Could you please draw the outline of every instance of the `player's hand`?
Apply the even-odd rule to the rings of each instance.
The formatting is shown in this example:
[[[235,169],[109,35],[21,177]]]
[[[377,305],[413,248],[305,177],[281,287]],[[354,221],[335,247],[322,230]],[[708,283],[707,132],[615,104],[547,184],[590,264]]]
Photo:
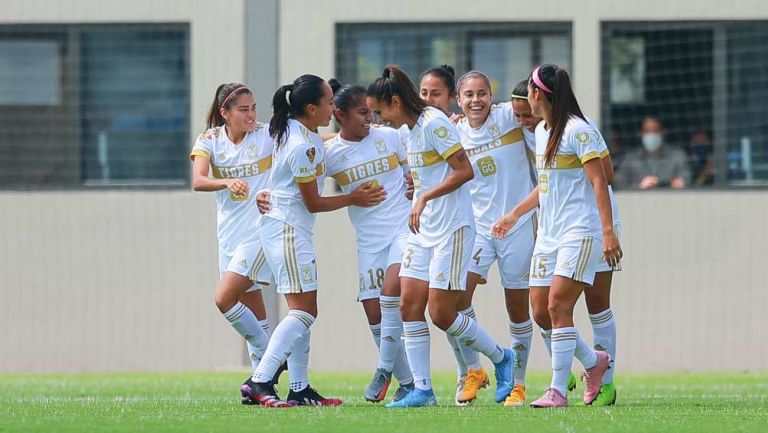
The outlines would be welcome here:
[[[658,177],[654,176],[646,176],[640,181],[639,185],[639,189],[650,189],[658,187],[660,183],[660,179]]]
[[[462,113],[453,113],[452,115],[451,113],[450,120],[455,124],[457,124],[460,120],[464,118],[466,116]]]
[[[404,174],[406,185],[406,190],[405,195],[408,200],[412,200],[413,199],[414,189],[414,185],[412,176],[410,172],[410,171]]]
[[[262,214],[268,213],[271,209],[270,195],[270,191],[266,190],[258,191],[256,198],[258,210]]]
[[[424,210],[426,206],[426,201],[421,196],[416,198],[413,204],[411,212],[409,216],[409,222],[408,222],[410,230],[415,234],[419,233],[420,227],[420,217]]]
[[[249,188],[248,183],[240,179],[234,178],[236,179],[227,179],[227,187],[232,194],[236,196],[243,196],[247,195]]]
[[[670,181],[670,187],[674,189],[682,189],[686,187],[685,181],[682,178],[676,177]]]
[[[505,237],[508,233],[515,225],[519,219],[513,212],[509,212],[501,217],[495,222],[491,228],[491,235],[497,239],[501,239]]]
[[[613,229],[611,229],[603,233],[603,256],[606,262],[612,267],[616,267],[619,263],[623,255],[618,239]]]
[[[369,207],[378,205],[385,200],[387,194],[384,188],[379,185],[374,185],[370,182],[366,182],[357,188],[349,194],[351,199],[352,205],[362,207]]]

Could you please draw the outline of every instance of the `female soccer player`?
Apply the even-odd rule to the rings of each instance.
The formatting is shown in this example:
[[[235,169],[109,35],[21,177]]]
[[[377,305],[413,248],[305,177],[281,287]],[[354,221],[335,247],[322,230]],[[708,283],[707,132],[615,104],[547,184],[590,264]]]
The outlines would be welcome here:
[[[452,112],[451,103],[455,100],[456,92],[455,72],[453,67],[449,65],[442,65],[423,72],[420,77],[419,96],[426,104],[440,110],[455,123],[461,116]],[[462,394],[466,396],[475,396],[478,389],[486,386],[487,382],[482,380],[478,381],[474,375],[467,384],[466,380],[469,372],[468,365],[477,366],[481,362],[477,352],[465,346],[460,345],[452,335],[446,334],[447,339],[452,348],[457,365],[457,381],[455,403],[459,405],[466,405],[472,402],[475,398],[462,398]],[[463,314],[476,319],[476,315],[468,300],[466,292],[459,296],[459,304],[469,306],[460,310]],[[400,131],[406,138],[409,133],[407,126],[403,126]]]
[[[474,241],[474,218],[471,209],[468,182],[473,176],[471,165],[462,147],[455,127],[442,111],[427,106],[419,97],[415,87],[405,73],[396,66],[388,65],[381,76],[370,85],[367,92],[367,103],[377,117],[398,128],[406,124],[410,131],[407,141],[408,163],[412,173],[415,191],[408,224],[412,232],[402,260],[401,276],[401,312],[403,320],[405,346],[416,388],[403,399],[388,405],[395,408],[436,405],[436,400],[432,390],[429,359],[429,332],[424,313],[428,305],[433,324],[455,337],[463,344],[485,354],[495,364],[497,384],[496,401],[502,402],[512,389],[512,364],[514,356],[511,350],[501,348],[475,320],[457,311],[458,294],[466,288],[467,267]]]
[[[569,75],[565,70],[554,65],[544,65],[533,70],[529,79],[528,98],[533,114],[544,119],[536,128],[536,151],[539,185],[525,200],[493,226],[494,237],[503,237],[517,222],[521,211],[540,205],[541,219],[531,266],[531,301],[536,323],[550,319],[552,326],[552,358],[553,374],[551,386],[543,396],[532,403],[533,407],[567,407],[566,394],[571,365],[574,355],[584,365],[586,384],[583,399],[585,404],[591,404],[599,393],[603,375],[610,366],[610,355],[603,351],[595,351],[582,339],[573,324],[572,310],[585,286],[593,283],[596,269],[602,257],[613,267],[619,263],[622,252],[614,230],[608,189],[600,158],[601,149],[598,134],[582,114],[572,90]]]
[[[380,203],[385,194],[382,188],[369,185],[356,189],[351,194],[329,197],[321,197],[325,176],[325,149],[316,129],[329,124],[333,110],[333,96],[330,86],[322,79],[313,75],[302,75],[291,84],[280,87],[273,97],[273,114],[269,128],[270,134],[275,141],[275,153],[270,195],[271,209],[261,219],[260,232],[267,260],[277,280],[277,292],[284,294],[289,308],[289,313],[276,328],[252,380],[243,386],[243,393],[259,404],[270,407],[291,407],[292,404],[334,406],[342,404],[340,399],[323,397],[309,385],[307,372],[310,344],[310,328],[317,315],[317,283],[316,260],[313,242],[314,213],[335,210],[349,205],[370,206]],[[276,371],[290,353],[293,362],[289,365],[290,387],[287,402],[278,399],[271,380]]]
[[[515,387],[505,400],[505,406],[519,406],[525,404],[525,377],[533,329],[529,314],[528,295],[528,274],[537,226],[535,208],[519,218],[517,225],[502,240],[491,237],[491,226],[503,215],[528,196],[534,186],[531,176],[530,163],[527,157],[523,131],[510,102],[493,105],[490,81],[483,72],[469,71],[457,81],[458,102],[464,116],[457,124],[463,146],[470,160],[475,174],[470,189],[475,220],[477,227],[473,253],[469,266],[466,296],[462,298],[459,309],[463,311],[471,310],[471,300],[477,285],[487,279],[488,272],[494,261],[498,262],[508,315],[511,346],[517,357],[514,369]],[[474,399],[479,387],[487,381],[487,375],[478,363],[471,365],[461,394],[457,399],[463,401]]]
[[[456,94],[455,71],[453,67],[449,65],[442,65],[423,72],[420,77],[419,94],[420,98],[429,105],[439,109],[444,112],[447,116],[452,117],[451,103],[455,100]]]
[[[246,341],[253,369],[257,368],[266,348],[269,337],[269,327],[261,291],[261,284],[267,284],[272,279],[270,270],[266,264],[261,242],[256,228],[260,215],[256,208],[254,192],[267,185],[272,161],[273,142],[265,125],[257,122],[254,99],[251,91],[242,83],[226,83],[218,87],[208,114],[206,132],[199,135],[191,153],[193,164],[192,184],[195,191],[216,191],[220,281],[215,297],[215,303],[220,311],[233,327]],[[209,171],[213,171],[213,178],[209,178]]]
[[[606,261],[601,261],[596,270],[594,285],[585,287],[585,299],[593,330],[594,342],[594,348],[608,352],[612,359],[612,366],[604,375],[600,391],[596,399],[592,402],[591,406],[606,406],[614,404],[616,400],[616,391],[613,378],[616,367],[615,363],[616,355],[616,326],[610,306],[610,296],[613,268],[608,265]],[[523,126],[527,144],[530,150],[530,158],[535,162],[535,141],[533,132],[541,118],[532,115],[530,105],[527,100],[527,80],[522,80],[515,88],[512,93],[512,102],[516,119]],[[619,236],[621,226],[616,199],[611,185],[614,173],[611,157],[604,139],[597,127],[588,117],[587,122],[596,130],[599,135],[601,151],[601,161],[608,185],[615,233]],[[551,352],[551,325],[547,328],[542,328],[542,333],[547,349]],[[569,382],[569,389],[576,385],[575,375]],[[622,269],[619,263],[615,270]]]
[[[393,400],[398,401],[414,388],[413,380],[402,343],[402,320],[400,316],[400,283],[399,276],[400,264],[409,233],[407,219],[411,206],[407,193],[405,174],[407,169],[406,152],[398,131],[387,127],[371,127],[372,115],[366,103],[366,89],[360,86],[341,85],[332,78],[329,83],[334,91],[335,117],[341,128],[338,135],[326,143],[326,165],[328,173],[346,193],[366,184],[379,185],[389,192],[387,200],[375,207],[347,207],[348,215],[356,231],[359,283],[358,301],[362,303],[376,344],[380,349],[377,368],[372,381],[365,391],[365,400],[379,402],[385,398],[393,372],[400,385]]]

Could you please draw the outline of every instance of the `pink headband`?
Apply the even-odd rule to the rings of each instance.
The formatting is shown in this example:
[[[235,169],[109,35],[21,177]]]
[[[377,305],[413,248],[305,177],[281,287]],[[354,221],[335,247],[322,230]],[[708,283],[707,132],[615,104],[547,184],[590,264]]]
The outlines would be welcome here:
[[[243,89],[247,89],[247,87],[245,86],[241,86],[236,88],[224,99],[224,100],[221,105],[221,107],[225,107],[225,106],[229,99],[239,91]]]
[[[547,93],[552,94],[554,93],[551,89],[546,86],[541,79],[540,80],[539,73],[540,67],[538,67],[533,71],[532,76],[532,78],[534,82],[537,86],[538,87]]]

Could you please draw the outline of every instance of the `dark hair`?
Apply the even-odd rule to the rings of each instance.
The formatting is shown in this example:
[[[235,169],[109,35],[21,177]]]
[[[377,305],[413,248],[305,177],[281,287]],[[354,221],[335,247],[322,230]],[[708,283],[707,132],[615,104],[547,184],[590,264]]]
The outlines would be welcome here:
[[[398,96],[400,99],[406,112],[411,115],[418,117],[426,109],[427,105],[419,96],[415,86],[404,72],[399,67],[390,64],[386,66],[381,76],[373,81],[369,86],[367,90],[367,96],[374,97],[377,101],[391,104],[392,96]]]
[[[519,82],[512,91],[511,95],[513,99],[518,99],[527,98],[528,94],[528,90],[527,88],[528,84],[528,80],[524,80]]]
[[[352,108],[357,107],[357,99],[362,96],[362,97],[366,97],[366,89],[359,85],[342,85],[337,79],[333,78],[328,81],[334,95],[334,105],[338,108],[345,112]]]
[[[420,80],[424,78],[425,76],[430,75],[434,76],[440,79],[448,89],[451,96],[455,95],[456,91],[455,72],[454,67],[445,64],[438,67],[432,68],[422,73],[420,77]]]
[[[572,116],[577,116],[586,121],[573,92],[569,75],[566,70],[555,65],[547,64],[534,69],[529,77],[528,84],[541,91],[552,106],[552,122],[550,126],[550,133],[545,154],[545,166],[551,165],[555,157],[567,123]],[[537,72],[537,77],[548,90],[541,88],[535,83],[533,74]]]
[[[472,70],[462,75],[457,81],[456,86],[457,90],[460,90],[465,81],[475,78],[479,78],[483,80],[491,91],[491,85],[490,80],[487,75],[482,72],[476,70]]]
[[[326,82],[321,78],[314,75],[305,74],[294,80],[292,84],[284,85],[277,90],[272,101],[273,115],[270,121],[269,130],[270,136],[275,139],[275,144],[278,149],[284,144],[288,136],[288,119],[306,114],[306,106],[310,104],[319,104],[323,96],[323,84]]]
[[[238,96],[245,94],[253,94],[243,83],[222,83],[216,90],[213,101],[208,111],[206,122],[206,128],[209,129],[215,127],[225,125],[225,120],[220,112],[222,108],[227,109],[231,108]]]

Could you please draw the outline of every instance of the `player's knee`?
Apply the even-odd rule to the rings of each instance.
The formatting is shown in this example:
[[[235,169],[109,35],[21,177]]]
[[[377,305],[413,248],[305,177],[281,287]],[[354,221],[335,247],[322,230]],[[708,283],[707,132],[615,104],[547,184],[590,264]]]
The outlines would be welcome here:
[[[566,318],[572,307],[566,304],[568,303],[558,300],[550,300],[548,307],[549,316],[553,322],[557,322],[561,319]]]
[[[545,309],[538,309],[534,308],[532,316],[534,320],[539,327],[543,329],[551,329],[552,325],[551,326],[551,321],[549,311]]]
[[[455,319],[456,315],[454,311],[452,314],[447,311],[434,308],[430,308],[430,317],[434,325],[440,329],[445,330],[449,328]]]
[[[222,290],[218,290],[215,295],[214,300],[215,304],[221,313],[225,313],[231,309],[237,304],[238,300],[237,298]]]

